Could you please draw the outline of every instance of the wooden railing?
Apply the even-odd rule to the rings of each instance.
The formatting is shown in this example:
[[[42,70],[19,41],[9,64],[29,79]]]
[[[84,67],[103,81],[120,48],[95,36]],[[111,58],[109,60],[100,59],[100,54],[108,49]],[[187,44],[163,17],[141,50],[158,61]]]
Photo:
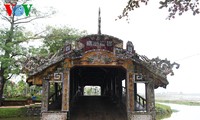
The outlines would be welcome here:
[[[57,93],[54,93],[53,94],[49,96],[49,100],[51,103],[55,102],[56,98],[56,94],[58,95],[57,98],[60,94],[61,95],[62,88],[58,90]]]
[[[146,99],[141,96],[137,94],[136,97],[136,101],[141,107],[142,105],[142,110],[146,110]]]
[[[125,104],[126,104],[126,87],[123,87],[122,85],[122,103]]]

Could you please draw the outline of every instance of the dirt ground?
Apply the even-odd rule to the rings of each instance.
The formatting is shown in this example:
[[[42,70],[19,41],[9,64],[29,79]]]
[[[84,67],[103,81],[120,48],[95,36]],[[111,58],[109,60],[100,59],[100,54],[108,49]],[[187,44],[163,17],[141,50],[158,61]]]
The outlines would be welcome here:
[[[0,108],[21,108],[26,106],[0,106]]]

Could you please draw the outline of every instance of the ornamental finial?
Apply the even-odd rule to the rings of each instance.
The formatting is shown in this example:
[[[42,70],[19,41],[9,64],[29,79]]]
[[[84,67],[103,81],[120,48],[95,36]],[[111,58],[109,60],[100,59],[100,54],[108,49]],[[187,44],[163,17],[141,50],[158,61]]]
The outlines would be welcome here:
[[[100,36],[101,32],[101,14],[100,16],[101,11],[99,7],[98,21],[98,33]]]

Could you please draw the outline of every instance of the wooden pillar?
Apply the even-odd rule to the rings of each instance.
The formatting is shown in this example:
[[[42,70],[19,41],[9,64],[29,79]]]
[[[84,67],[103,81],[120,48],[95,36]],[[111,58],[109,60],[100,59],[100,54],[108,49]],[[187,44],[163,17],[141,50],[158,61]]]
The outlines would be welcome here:
[[[137,83],[134,83],[134,101],[136,104],[137,98]]]
[[[115,76],[114,79],[114,87],[115,85],[114,89],[114,93],[117,98],[118,94],[117,87],[118,89],[117,82],[117,78],[119,77]]]
[[[110,81],[109,85],[110,83],[110,96],[113,97],[113,86],[112,77],[110,75],[109,79]]]
[[[47,112],[48,111],[49,97],[49,88],[50,90],[49,80],[47,79],[43,79],[42,88],[42,97],[43,95],[42,100],[41,112]]]
[[[153,120],[155,120],[155,113],[156,115],[155,110],[155,98],[154,87],[154,83],[153,79],[149,79],[149,81],[150,82],[146,83],[146,93],[147,107],[147,112],[151,114],[153,118]]]
[[[70,83],[69,77],[70,79],[69,75],[70,77],[70,73],[69,69],[64,69],[63,80],[62,78],[63,82],[63,87],[62,91],[63,89],[62,100],[62,111],[69,111],[69,96],[70,86],[69,88],[70,84],[69,81]]]
[[[58,83],[55,82],[54,88],[55,86],[54,90],[55,88],[55,101],[58,97]]]
[[[131,116],[130,116],[133,111],[134,111],[134,89],[132,88],[134,88],[133,73],[132,71],[128,71],[127,74],[127,108],[128,120],[132,119],[131,118]]]
[[[147,91],[148,83],[145,83],[145,91],[146,103],[146,111],[149,112],[149,102],[150,100],[149,101],[150,98],[148,94],[150,93]]]
[[[107,84],[106,89],[106,94],[107,96],[111,96],[111,86],[110,77],[108,77],[106,81]]]
[[[115,86],[116,88],[115,81],[115,77],[113,75],[112,82],[113,86],[112,84],[113,90],[113,97],[115,97],[115,92],[116,94],[115,89],[116,91]]]
[[[101,88],[101,96],[105,96],[105,85],[102,85]],[[105,83],[104,82],[104,84],[105,84]]]
[[[71,90],[72,90],[71,98],[75,95],[76,91],[76,81],[78,74],[75,75],[75,71],[71,72],[73,73],[70,73],[74,75],[69,77],[72,78],[70,83],[70,85],[72,81],[72,86]]]
[[[122,80],[120,79],[118,79],[118,92],[120,100],[122,101]]]

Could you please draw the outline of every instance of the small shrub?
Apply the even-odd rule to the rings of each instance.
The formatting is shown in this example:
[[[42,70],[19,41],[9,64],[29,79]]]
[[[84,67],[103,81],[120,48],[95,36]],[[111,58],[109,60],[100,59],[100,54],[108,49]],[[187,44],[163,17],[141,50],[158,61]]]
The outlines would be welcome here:
[[[170,106],[168,106],[160,104],[156,104],[156,120],[160,120],[161,119],[170,117],[172,113],[172,110]]]

